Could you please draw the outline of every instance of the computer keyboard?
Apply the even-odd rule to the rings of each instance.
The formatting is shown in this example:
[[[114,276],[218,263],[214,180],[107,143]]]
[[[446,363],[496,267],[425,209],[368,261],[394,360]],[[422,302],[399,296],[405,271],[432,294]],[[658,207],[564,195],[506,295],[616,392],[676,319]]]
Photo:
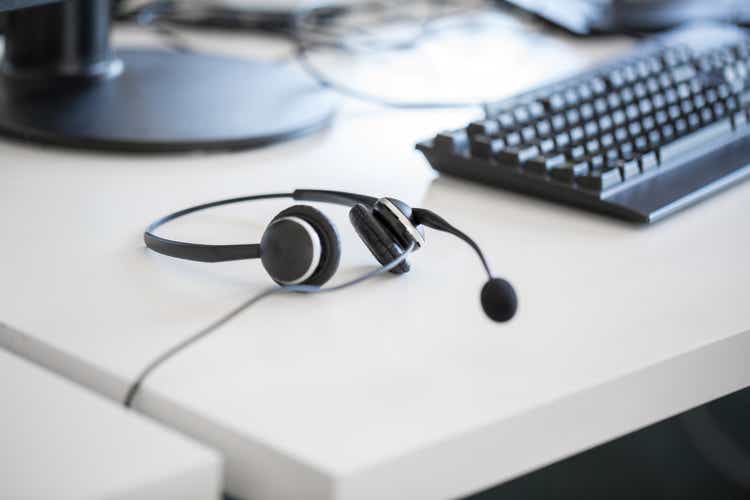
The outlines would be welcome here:
[[[486,116],[460,129],[447,131],[417,145],[436,171],[640,222],[654,222],[750,175],[750,35],[735,26],[711,24],[683,28],[642,42],[631,55],[562,80],[487,106]]]

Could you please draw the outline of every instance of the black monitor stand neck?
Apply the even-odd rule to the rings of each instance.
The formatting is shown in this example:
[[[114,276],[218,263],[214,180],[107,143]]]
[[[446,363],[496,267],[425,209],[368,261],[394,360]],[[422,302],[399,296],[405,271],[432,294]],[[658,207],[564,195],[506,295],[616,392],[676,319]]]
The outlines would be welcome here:
[[[163,50],[112,50],[110,46],[111,2],[102,0],[67,0],[62,2],[5,12],[5,50],[0,83],[0,133],[18,138],[66,146],[140,152],[235,149],[260,146],[318,130],[330,122],[334,108],[332,97],[294,67],[273,63]]]

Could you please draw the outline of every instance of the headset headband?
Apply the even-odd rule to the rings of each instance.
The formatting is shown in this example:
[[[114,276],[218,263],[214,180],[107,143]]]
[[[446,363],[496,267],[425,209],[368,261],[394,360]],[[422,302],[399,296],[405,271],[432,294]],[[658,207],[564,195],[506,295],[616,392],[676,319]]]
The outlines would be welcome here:
[[[195,206],[178,211],[161,218],[149,225],[144,234],[144,242],[149,249],[161,254],[177,258],[203,262],[219,262],[249,259],[255,259],[260,257],[260,245],[256,243],[250,244],[220,245],[210,245],[176,241],[156,236],[153,232],[161,226],[177,218],[203,210],[215,207],[244,202],[281,198],[289,198],[299,201],[321,202],[351,207],[359,203],[372,207],[378,198],[365,195],[338,191],[303,189],[299,189],[289,193],[274,193],[227,199]]]

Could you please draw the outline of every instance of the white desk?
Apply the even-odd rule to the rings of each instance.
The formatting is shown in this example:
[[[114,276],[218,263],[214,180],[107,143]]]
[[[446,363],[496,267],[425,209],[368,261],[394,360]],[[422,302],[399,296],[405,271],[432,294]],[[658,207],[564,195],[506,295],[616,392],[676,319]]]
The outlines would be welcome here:
[[[465,123],[473,112],[393,112],[346,102],[333,129],[320,135],[263,150],[236,154],[149,157],[70,152],[2,142],[0,218],[8,242],[0,247],[0,344],[119,401],[129,382],[153,356],[270,284],[258,263],[199,264],[172,260],[144,251],[141,230],[155,217],[190,204],[240,194],[317,187],[390,195],[436,210],[479,241],[498,271],[515,283],[521,302],[518,316],[509,326],[492,323],[483,316],[477,300],[483,273],[468,248],[453,238],[428,231],[428,246],[412,258],[413,271],[404,277],[382,279],[342,293],[318,297],[284,296],[265,301],[155,372],[136,402],[138,410],[221,450],[227,461],[227,487],[232,494],[256,500],[287,498],[333,499],[444,498],[465,495],[588,448],[750,384],[749,230],[750,182],[653,227],[638,227],[522,196],[436,176],[412,145],[440,129]],[[606,55],[608,44],[574,45],[569,42],[522,42],[489,36],[484,54],[495,54],[492,64],[480,65],[484,76],[493,75],[500,95]],[[254,241],[270,218],[288,204],[277,202],[210,212],[170,226],[166,234],[209,242]],[[337,281],[368,269],[374,261],[348,225],[345,209],[323,207],[338,222],[345,252]],[[463,65],[478,61],[480,53],[451,50],[439,68],[463,67],[449,74],[477,82]],[[367,84],[396,94],[402,74],[368,72]],[[244,54],[246,38],[208,39],[218,49]],[[253,48],[278,54],[278,46],[260,42]],[[531,59],[530,43],[540,64],[519,63]],[[503,56],[516,68],[511,81]],[[558,52],[556,45],[569,45],[574,52]]]
[[[164,427],[123,409],[89,391],[9,353],[0,350],[0,399],[2,403],[0,414],[0,498],[18,500],[96,500],[100,499],[159,500],[215,500],[220,496],[222,481],[221,459],[217,453]]]

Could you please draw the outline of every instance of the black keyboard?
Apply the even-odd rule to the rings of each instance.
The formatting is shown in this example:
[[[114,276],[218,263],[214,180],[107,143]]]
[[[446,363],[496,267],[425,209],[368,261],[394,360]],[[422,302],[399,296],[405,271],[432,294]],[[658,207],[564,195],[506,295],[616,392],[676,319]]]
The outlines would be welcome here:
[[[641,43],[631,55],[526,93],[487,106],[486,116],[460,129],[443,132],[417,145],[436,171],[640,222],[654,222],[750,175],[750,37],[747,32],[729,25],[703,25],[680,29]]]

